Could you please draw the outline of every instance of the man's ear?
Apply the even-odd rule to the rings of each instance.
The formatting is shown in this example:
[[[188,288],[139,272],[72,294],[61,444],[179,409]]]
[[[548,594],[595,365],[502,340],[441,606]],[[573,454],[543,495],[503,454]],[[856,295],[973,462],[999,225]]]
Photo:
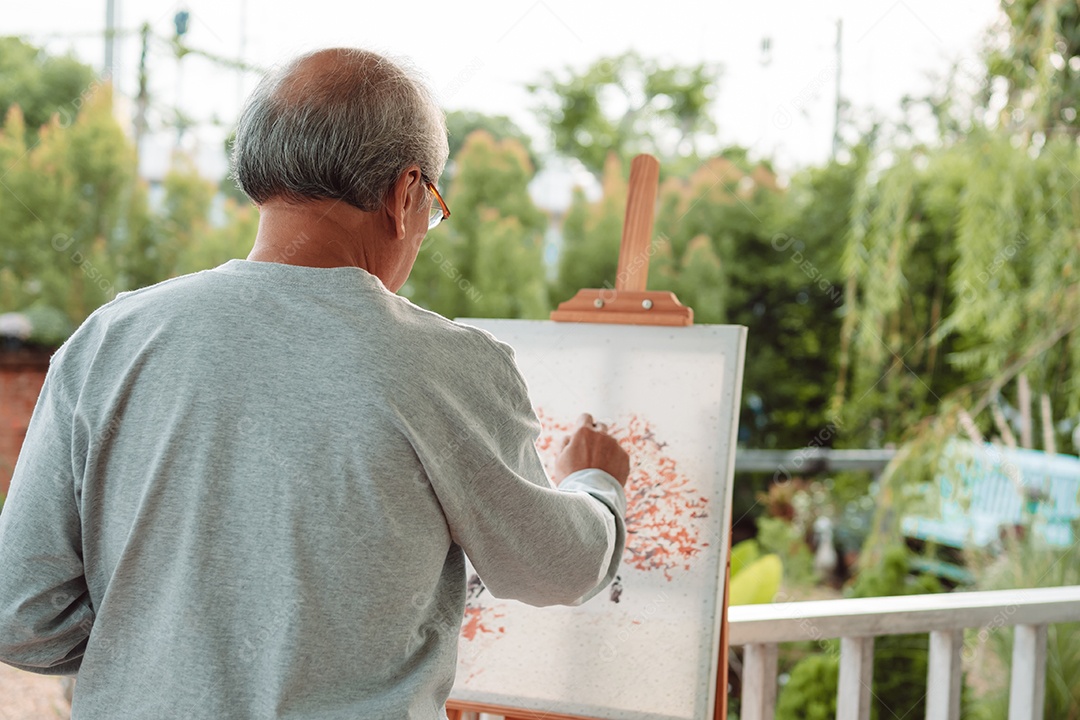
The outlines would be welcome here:
[[[387,218],[391,223],[391,231],[398,240],[403,240],[406,236],[406,229],[405,225],[407,213],[415,212],[416,208],[417,198],[420,194],[415,190],[423,185],[422,173],[419,165],[411,165],[404,170],[393,185],[389,194],[386,209]]]

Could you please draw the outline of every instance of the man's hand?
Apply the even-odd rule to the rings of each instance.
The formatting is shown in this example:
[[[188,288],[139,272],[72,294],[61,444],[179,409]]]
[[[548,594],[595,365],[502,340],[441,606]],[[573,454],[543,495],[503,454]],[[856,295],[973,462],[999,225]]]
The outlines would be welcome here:
[[[621,485],[625,486],[629,473],[629,457],[614,438],[606,433],[606,427],[595,422],[591,415],[583,414],[578,420],[578,426],[573,435],[566,439],[555,464],[554,481],[557,486],[567,476],[579,470],[593,468],[602,470],[613,476]]]

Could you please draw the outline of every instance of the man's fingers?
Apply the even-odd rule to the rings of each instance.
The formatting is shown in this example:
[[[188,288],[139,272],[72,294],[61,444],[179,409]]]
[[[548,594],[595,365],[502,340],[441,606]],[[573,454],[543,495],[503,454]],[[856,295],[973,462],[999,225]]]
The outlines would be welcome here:
[[[608,427],[606,423],[598,423],[590,413],[584,413],[577,419],[578,427],[582,427],[606,434],[608,431]]]

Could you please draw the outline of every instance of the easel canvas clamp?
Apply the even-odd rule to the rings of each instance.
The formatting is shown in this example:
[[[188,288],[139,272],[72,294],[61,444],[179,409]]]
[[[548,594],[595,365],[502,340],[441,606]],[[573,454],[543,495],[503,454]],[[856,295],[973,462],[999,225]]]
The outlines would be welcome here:
[[[651,155],[638,155],[631,163],[628,197],[615,288],[583,289],[551,313],[551,320],[556,322],[685,327],[693,324],[693,310],[682,305],[672,292],[646,290],[649,262],[652,252],[651,238],[658,190],[659,162]],[[447,704],[448,720],[476,720],[481,712],[511,720],[591,720],[589,716],[552,713],[503,705],[451,699]],[[714,708],[711,715],[712,720],[726,720],[728,659],[727,628],[728,589],[730,574],[730,526],[722,530],[728,536],[725,578],[723,585]]]

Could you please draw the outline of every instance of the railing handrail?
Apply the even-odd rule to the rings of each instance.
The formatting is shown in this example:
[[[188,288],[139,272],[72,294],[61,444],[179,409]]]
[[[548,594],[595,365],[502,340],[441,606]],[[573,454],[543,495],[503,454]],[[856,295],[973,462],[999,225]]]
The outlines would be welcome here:
[[[735,455],[735,472],[779,472],[785,475],[813,474],[830,471],[851,470],[869,470],[875,473],[880,473],[898,452],[893,449],[859,449],[839,450],[821,447],[805,447],[800,449],[780,450],[765,450],[738,448]]]
[[[728,609],[730,645],[788,642],[845,637],[863,637],[951,630],[985,626],[1004,627],[1024,624],[1037,625],[1080,620],[1080,586],[1060,587],[813,601],[736,606]]]
[[[730,644],[743,646],[742,720],[773,720],[777,701],[778,643],[840,638],[836,720],[869,720],[871,713],[871,691],[875,636],[929,632],[926,720],[960,720],[964,628],[997,629],[1014,625],[1008,720],[1042,720],[1045,706],[1048,624],[1080,621],[1080,586],[781,603],[730,607],[728,615]]]

